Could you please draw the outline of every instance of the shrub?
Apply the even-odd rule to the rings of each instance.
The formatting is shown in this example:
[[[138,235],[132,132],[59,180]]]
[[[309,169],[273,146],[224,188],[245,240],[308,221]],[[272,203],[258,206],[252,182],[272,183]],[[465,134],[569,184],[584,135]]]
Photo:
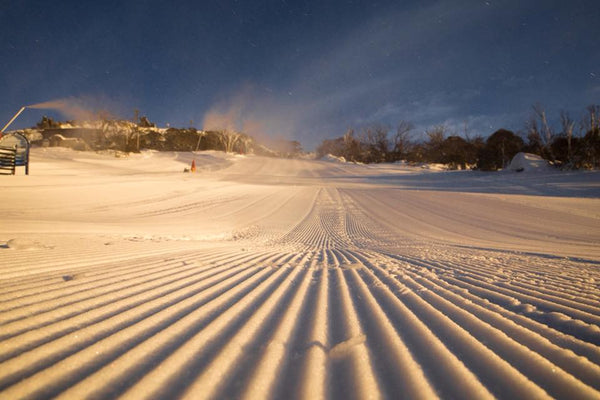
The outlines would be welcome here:
[[[497,170],[505,167],[517,153],[523,150],[524,144],[523,140],[511,131],[503,129],[500,129],[492,134],[487,140],[484,147],[480,150],[477,165],[478,169],[490,171]]]

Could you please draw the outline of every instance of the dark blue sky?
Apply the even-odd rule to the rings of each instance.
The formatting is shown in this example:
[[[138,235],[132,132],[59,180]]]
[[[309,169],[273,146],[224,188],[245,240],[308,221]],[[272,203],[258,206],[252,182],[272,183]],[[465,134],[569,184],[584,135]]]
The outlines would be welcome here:
[[[399,120],[412,121],[420,132],[432,125],[444,124],[461,134],[466,126],[470,134],[488,135],[500,127],[521,130],[535,102],[544,105],[551,119],[556,120],[561,109],[579,119],[587,105],[600,103],[600,7],[597,0],[545,1],[325,1],[321,0],[291,1],[60,1],[0,0],[0,122],[3,126],[21,106],[65,97],[95,110],[103,108],[125,118],[132,118],[135,108],[159,125],[207,127],[226,120],[234,127],[256,134],[262,132],[300,140],[309,149],[326,137],[341,136],[348,127],[375,122],[396,125]],[[32,127],[44,114],[68,120],[57,111],[28,109],[10,128]]]

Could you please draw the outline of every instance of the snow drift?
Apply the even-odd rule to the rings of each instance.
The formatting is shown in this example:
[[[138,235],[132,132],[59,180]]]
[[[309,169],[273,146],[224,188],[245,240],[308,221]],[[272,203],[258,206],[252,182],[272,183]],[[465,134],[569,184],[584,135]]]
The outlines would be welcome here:
[[[539,156],[534,154],[529,153],[519,152],[514,156],[509,165],[508,168],[510,171],[521,172],[548,172],[551,168],[550,164],[546,160]]]

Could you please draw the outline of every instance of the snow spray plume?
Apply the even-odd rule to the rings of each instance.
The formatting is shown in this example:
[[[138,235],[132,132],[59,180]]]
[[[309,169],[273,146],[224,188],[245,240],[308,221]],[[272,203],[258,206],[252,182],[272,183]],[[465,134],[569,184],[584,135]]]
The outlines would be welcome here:
[[[203,130],[226,130],[242,132],[251,136],[262,144],[269,144],[290,135],[293,129],[294,122],[289,109],[276,100],[258,94],[251,87],[246,87],[227,101],[221,102],[210,108],[203,117]]]
[[[238,105],[232,105],[227,108],[217,108],[213,107],[210,111],[205,114],[203,121],[203,130],[220,130],[239,131],[241,130],[242,112],[242,108]]]
[[[69,119],[80,121],[88,121],[100,118],[106,118],[112,115],[108,112],[92,105],[94,103],[99,103],[99,101],[92,99],[72,98],[65,98],[35,104],[27,106],[28,108],[41,109],[53,109],[58,111]]]
[[[68,118],[81,121],[87,120],[91,120],[95,117],[94,113],[88,110],[81,105],[77,104],[77,100],[71,99],[59,99],[57,100],[49,101],[35,104],[27,106],[28,108],[41,109],[52,109],[56,110],[60,112]]]

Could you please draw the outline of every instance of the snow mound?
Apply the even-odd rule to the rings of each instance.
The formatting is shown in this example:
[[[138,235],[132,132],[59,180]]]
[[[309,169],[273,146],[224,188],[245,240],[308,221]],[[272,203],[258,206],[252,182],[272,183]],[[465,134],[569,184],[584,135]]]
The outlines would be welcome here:
[[[540,156],[534,154],[528,153],[518,152],[513,158],[511,162],[508,167],[508,170],[517,172],[521,172],[548,171],[550,168],[550,164]]]
[[[333,154],[327,154],[321,158],[321,160],[331,162],[342,163],[346,163],[346,159],[345,158],[340,156],[340,157],[332,155]]]

